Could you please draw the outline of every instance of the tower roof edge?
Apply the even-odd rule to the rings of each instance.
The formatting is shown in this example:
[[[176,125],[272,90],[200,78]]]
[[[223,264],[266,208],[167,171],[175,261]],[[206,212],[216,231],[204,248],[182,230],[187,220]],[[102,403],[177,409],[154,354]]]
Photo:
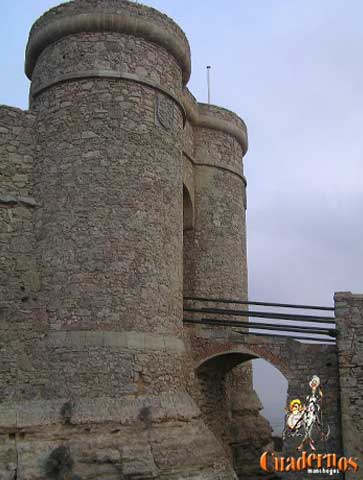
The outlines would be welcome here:
[[[125,0],[75,0],[71,2],[62,4],[48,11],[36,21],[30,31],[25,58],[25,72],[30,80],[39,55],[47,46],[68,35],[86,32],[114,32],[141,37],[163,47],[175,57],[183,73],[183,82],[185,86],[190,78],[191,70],[191,57],[189,43],[182,29],[168,16],[150,7]]]

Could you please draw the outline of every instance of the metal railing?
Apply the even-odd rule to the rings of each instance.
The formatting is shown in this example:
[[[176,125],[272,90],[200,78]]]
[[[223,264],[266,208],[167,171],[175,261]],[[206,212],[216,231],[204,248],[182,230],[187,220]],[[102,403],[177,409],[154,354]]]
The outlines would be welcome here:
[[[231,305],[250,305],[268,307],[325,311],[334,311],[333,307],[309,305],[246,301],[230,299],[216,298],[192,297],[183,297],[186,303],[194,302],[199,306],[184,305],[184,313],[192,313],[194,318],[188,318],[184,317],[183,321],[187,324],[196,324],[216,327],[217,326],[224,327],[239,328],[235,332],[242,335],[255,335],[286,338],[300,340],[334,344],[337,334],[335,326],[335,318],[331,316],[327,316],[284,313],[279,312],[251,311],[231,308]],[[225,318],[218,318],[218,316],[249,317],[273,320],[273,323],[251,322]],[[222,304],[222,307],[204,307],[199,305],[204,303],[215,303]],[[294,322],[293,324],[280,324],[285,321]],[[258,330],[268,331],[261,333]],[[268,332],[280,332],[277,334]],[[258,331],[249,331],[251,329]],[[320,335],[318,337],[311,335]],[[310,325],[303,325],[307,323]]]

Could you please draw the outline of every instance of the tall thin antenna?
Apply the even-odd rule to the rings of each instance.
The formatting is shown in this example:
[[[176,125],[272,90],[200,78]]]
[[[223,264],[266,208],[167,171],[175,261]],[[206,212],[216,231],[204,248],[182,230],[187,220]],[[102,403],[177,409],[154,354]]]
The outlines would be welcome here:
[[[210,95],[211,91],[210,86],[210,72],[211,66],[207,66],[206,69],[207,67],[207,77],[208,93],[208,104],[210,104]]]

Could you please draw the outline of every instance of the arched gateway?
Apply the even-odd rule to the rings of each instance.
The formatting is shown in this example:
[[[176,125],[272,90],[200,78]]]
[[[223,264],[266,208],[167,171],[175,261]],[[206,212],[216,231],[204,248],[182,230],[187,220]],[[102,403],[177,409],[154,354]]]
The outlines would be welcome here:
[[[324,393],[324,421],[330,428],[330,435],[324,448],[332,452],[341,452],[341,435],[339,409],[339,384],[336,345],[302,343],[293,339],[253,335],[245,335],[212,327],[198,327],[192,326],[189,331],[191,350],[193,357],[197,388],[192,393],[200,408],[207,424],[223,444],[226,451],[233,458],[235,470],[241,478],[258,473],[259,467],[259,458],[265,448],[274,448],[267,443],[271,440],[270,427],[258,413],[262,406],[251,389],[251,383],[247,382],[246,367],[251,360],[259,358],[268,362],[279,370],[287,379],[288,387],[286,405],[293,399],[300,398],[303,402],[309,390],[309,382],[314,373],[320,376]],[[296,452],[298,439],[289,438],[284,441],[283,450],[286,454]]]

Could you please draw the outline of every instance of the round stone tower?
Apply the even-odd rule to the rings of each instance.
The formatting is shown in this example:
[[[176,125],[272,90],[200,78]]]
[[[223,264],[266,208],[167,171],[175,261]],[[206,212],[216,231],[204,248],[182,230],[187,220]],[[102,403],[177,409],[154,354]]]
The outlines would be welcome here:
[[[195,214],[194,228],[185,234],[184,253],[184,295],[190,297],[221,298],[231,299],[235,298],[247,300],[247,267],[245,214],[246,204],[246,181],[244,176],[242,159],[247,150],[247,130],[243,121],[234,113],[216,106],[198,103],[197,107],[195,125],[193,129],[194,150]]]
[[[42,207],[36,217],[37,251],[42,277],[43,299],[48,315],[51,341],[57,346],[51,353],[50,366],[52,373],[47,394],[51,397],[118,395],[122,393],[154,393],[179,389],[181,385],[182,326],[182,191],[181,134],[186,115],[179,99],[182,87],[189,77],[190,65],[189,47],[183,33],[170,19],[154,10],[134,3],[117,0],[80,0],[65,4],[45,14],[33,27],[27,49],[26,71],[31,80],[31,109],[37,113],[36,123],[38,150],[34,170],[35,195]],[[140,348],[140,355],[119,354],[125,347]],[[105,375],[105,365],[114,367],[114,375]],[[74,345],[84,345],[85,349],[74,355]],[[138,369],[131,374],[130,364],[138,364]],[[106,355],[100,353],[106,347],[112,347]],[[154,372],[147,371],[151,362]]]
[[[35,252],[40,278],[39,308],[49,327],[42,339],[46,377],[33,402],[17,407],[28,413],[16,418],[26,438],[16,444],[18,468],[26,478],[112,479],[216,479],[231,480],[236,477],[217,440],[206,426],[196,405],[185,389],[187,355],[183,335],[182,310],[183,266],[183,171],[182,148],[186,114],[181,95],[190,75],[190,49],[184,33],[171,19],[151,8],[124,0],[74,0],[49,11],[36,22],[31,31],[26,53],[26,73],[31,80],[30,109],[35,115],[34,194],[38,207],[34,214]]]
[[[192,228],[187,229],[184,233],[184,296],[188,298],[187,306],[226,308],[226,304],[213,302],[195,302],[189,298],[248,300],[246,236],[246,181],[243,170],[243,159],[248,147],[246,124],[234,113],[221,107],[196,102],[193,97],[185,92],[184,97],[188,120],[193,126],[192,142],[193,147],[185,152],[193,165],[194,175],[194,185],[188,189],[193,191],[194,208]],[[234,432],[239,431],[246,433],[251,431],[251,424],[257,425],[260,434],[258,410],[250,411],[248,417],[237,418],[232,399],[247,396],[252,400],[256,394],[252,390],[252,367],[251,362],[235,368],[237,364],[228,362],[228,355],[224,356],[222,343],[228,343],[231,329],[189,325],[187,329],[194,350],[211,349],[217,357],[213,361],[199,367],[192,388],[197,388],[193,395],[201,409],[206,423],[221,441],[230,456],[241,457],[246,451],[240,452],[240,444]],[[223,314],[218,314],[216,318],[223,319]],[[241,316],[232,318],[241,321]],[[213,348],[205,346],[207,341]]]

